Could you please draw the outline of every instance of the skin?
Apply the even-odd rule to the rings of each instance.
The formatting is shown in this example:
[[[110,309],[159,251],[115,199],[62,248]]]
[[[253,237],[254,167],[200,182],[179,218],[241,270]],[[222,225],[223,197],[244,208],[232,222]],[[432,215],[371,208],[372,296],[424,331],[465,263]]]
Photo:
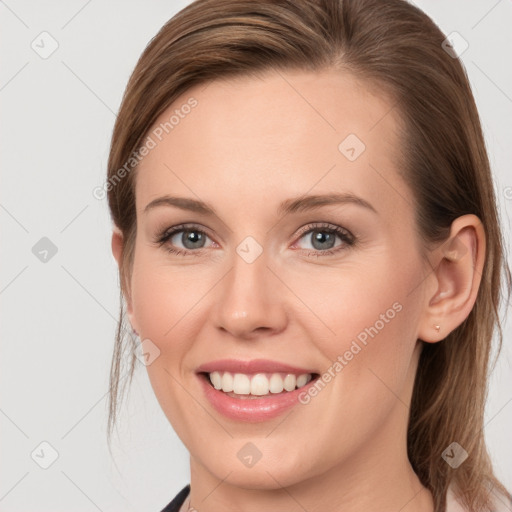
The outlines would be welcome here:
[[[325,70],[319,73],[292,71],[217,81],[188,90],[154,124],[168,120],[173,111],[193,96],[199,104],[141,161],[136,181],[137,233],[133,271],[126,299],[130,322],[142,339],[150,339],[161,353],[147,368],[152,387],[165,415],[190,452],[192,506],[199,511],[316,511],[325,510],[398,512],[433,511],[432,494],[420,484],[406,456],[406,434],[409,403],[422,342],[437,343],[466,319],[476,299],[485,253],[485,236],[478,218],[471,214],[455,219],[448,242],[428,249],[426,260],[420,255],[421,243],[414,227],[414,197],[396,169],[401,146],[397,134],[399,120],[391,102],[343,71]],[[366,327],[372,326],[396,302],[403,307],[355,357],[306,405],[299,405],[275,419],[252,424],[227,419],[216,412],[203,395],[195,370],[199,365],[219,358],[266,358],[322,372],[328,369]],[[154,242],[160,230],[184,223],[198,224],[208,235],[201,249],[189,249],[188,256],[171,254]],[[278,215],[280,202],[300,195],[350,192],[371,204],[376,212],[353,203],[320,206],[314,210]],[[335,254],[322,256],[323,246],[313,245],[312,232],[300,234],[298,230],[315,222],[346,228],[358,241],[351,247],[336,236]],[[210,204],[217,214],[209,216],[165,205],[143,212],[151,201],[166,194],[201,200]],[[355,134],[367,147],[355,161],[349,161],[337,147],[350,134]],[[236,247],[249,235],[264,249],[261,255],[250,265],[236,253]],[[263,454],[253,468],[244,467],[236,453],[249,441]],[[115,228],[111,245],[118,263],[124,246],[121,233]],[[180,233],[171,240],[178,248],[185,249]]]

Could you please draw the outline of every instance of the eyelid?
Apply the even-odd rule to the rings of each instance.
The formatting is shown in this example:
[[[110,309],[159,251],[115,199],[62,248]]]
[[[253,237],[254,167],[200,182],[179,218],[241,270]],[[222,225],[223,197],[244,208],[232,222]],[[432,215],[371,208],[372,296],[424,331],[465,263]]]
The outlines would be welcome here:
[[[172,236],[177,233],[183,231],[197,231],[203,233],[212,239],[208,229],[198,224],[192,223],[181,223],[175,225],[157,230],[157,234],[154,236],[157,240],[165,237]]]
[[[314,222],[300,228],[298,233],[296,236],[300,238],[305,234],[311,231],[324,229],[327,230],[332,231],[339,234],[341,233],[345,234],[349,238],[353,239],[355,238],[350,231],[345,228],[330,223],[324,222]]]
[[[298,232],[295,236],[295,242],[293,242],[292,247],[305,235],[314,231],[327,231],[339,236],[343,243],[339,246],[334,248],[323,250],[297,249],[303,251],[308,251],[308,255],[313,254],[316,256],[325,255],[325,256],[337,253],[343,251],[346,246],[352,246],[356,243],[357,239],[350,231],[343,227],[327,222],[312,222],[300,228]],[[196,231],[202,233],[216,244],[215,238],[210,235],[209,229],[195,223],[181,223],[176,225],[159,230],[153,242],[159,246],[163,246],[174,236],[178,233],[185,231]],[[202,247],[195,249],[182,249],[178,247],[174,247],[172,251],[167,247],[168,252],[175,252],[179,254],[186,255],[192,254],[197,255],[201,254],[207,247]]]
[[[316,231],[321,232],[328,232],[336,236],[341,240],[341,244],[332,248],[323,250],[307,249],[296,248],[293,250],[306,251],[308,256],[329,256],[339,254],[347,249],[356,246],[358,239],[347,229],[338,225],[325,222],[313,222],[301,228],[296,236],[295,241],[291,247],[294,248],[303,237],[308,234]]]

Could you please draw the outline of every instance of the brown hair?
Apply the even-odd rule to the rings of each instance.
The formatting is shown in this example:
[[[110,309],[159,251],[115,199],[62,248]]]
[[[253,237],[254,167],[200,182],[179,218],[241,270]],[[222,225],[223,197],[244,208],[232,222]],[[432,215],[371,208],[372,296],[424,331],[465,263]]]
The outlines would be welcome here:
[[[476,105],[462,63],[441,47],[446,37],[424,12],[402,0],[198,0],[186,7],[165,24],[143,52],[128,83],[114,129],[108,166],[108,199],[113,222],[121,230],[125,242],[120,266],[121,310],[112,363],[108,427],[109,439],[116,420],[123,353],[132,354],[126,375],[131,379],[135,368],[135,340],[130,335],[126,346],[123,299],[128,296],[136,229],[135,190],[136,162],[132,172],[119,173],[138,150],[157,117],[191,86],[220,78],[257,74],[262,71],[298,69],[317,71],[328,68],[343,69],[381,90],[392,101],[405,127],[401,136],[401,172],[416,198],[416,226],[424,248],[447,239],[452,221],[462,215],[471,213],[479,216],[487,236],[486,259],[476,304],[466,320],[440,343],[424,344],[415,381],[408,430],[408,456],[422,483],[433,492],[436,511],[444,512],[447,487],[453,483],[457,498],[471,511],[489,510],[492,489],[508,494],[494,475],[484,440],[483,421],[492,337],[497,325],[501,349],[502,333],[499,316],[503,270],[510,298],[511,275],[506,264],[490,167]],[[467,460],[455,470],[441,458],[442,452],[455,440],[470,454]]]

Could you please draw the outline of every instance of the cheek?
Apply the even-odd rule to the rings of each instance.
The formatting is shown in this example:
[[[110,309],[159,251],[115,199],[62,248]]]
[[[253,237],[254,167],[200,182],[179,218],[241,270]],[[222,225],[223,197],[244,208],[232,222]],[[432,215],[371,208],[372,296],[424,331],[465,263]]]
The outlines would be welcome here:
[[[334,272],[325,281],[318,275],[316,279],[304,279],[301,286],[295,290],[319,318],[309,312],[302,317],[302,327],[309,330],[310,337],[325,357],[326,363],[321,379],[327,383],[317,396],[310,398],[310,407],[318,424],[338,426],[322,436],[333,441],[332,451],[326,457],[334,463],[366,440],[377,439],[379,430],[388,417],[401,418],[399,425],[407,423],[409,393],[412,388],[415,368],[414,351],[416,345],[415,326],[418,312],[417,301],[413,293],[409,295],[416,271],[411,267],[390,264],[368,266],[365,273],[352,268],[335,278]],[[318,440],[317,450],[322,451],[324,441]],[[314,293],[306,293],[314,283]]]
[[[132,293],[133,314],[143,343],[149,341],[158,348],[158,356],[146,368],[153,391],[164,413],[182,439],[187,440],[189,434],[188,421],[195,404],[190,398],[182,384],[184,380],[186,355],[196,338],[199,324],[195,319],[198,309],[198,301],[208,290],[208,284],[194,277],[194,273],[177,270],[165,265],[163,258],[148,251],[141,250],[136,256],[131,283]],[[200,409],[193,412],[200,415]]]
[[[151,339],[163,353],[168,351],[179,352],[191,340],[194,328],[198,324],[193,320],[199,310],[201,298],[205,297],[210,287],[208,280],[204,279],[204,273],[191,271],[165,265],[164,259],[160,256],[149,253],[145,254],[141,251],[142,255],[135,261],[132,282],[132,294],[133,314],[139,327],[139,332],[142,337]]]
[[[358,266],[318,270],[317,275],[309,274],[301,280],[295,279],[294,291],[309,308],[297,316],[297,320],[325,357],[327,362],[325,371],[330,372],[331,377],[327,385],[340,401],[357,409],[366,408],[370,405],[380,408],[389,399],[397,401],[394,396],[403,394],[409,383],[412,358],[416,343],[416,328],[419,312],[419,304],[416,294],[411,292],[417,279],[418,271],[413,257],[397,266],[393,255],[369,262],[358,262]]]
[[[316,344],[321,344],[322,352],[332,360],[340,354],[340,350],[347,350],[354,339],[358,339],[362,343],[374,339],[385,339],[390,343],[398,343],[409,336],[401,330],[407,325],[415,306],[415,296],[410,293],[419,272],[412,263],[397,264],[392,254],[363,259],[359,258],[356,263],[350,262],[334,267],[311,269],[307,272],[282,272],[284,281],[293,283],[293,290],[297,298],[293,320],[298,322],[312,331],[311,338]]]

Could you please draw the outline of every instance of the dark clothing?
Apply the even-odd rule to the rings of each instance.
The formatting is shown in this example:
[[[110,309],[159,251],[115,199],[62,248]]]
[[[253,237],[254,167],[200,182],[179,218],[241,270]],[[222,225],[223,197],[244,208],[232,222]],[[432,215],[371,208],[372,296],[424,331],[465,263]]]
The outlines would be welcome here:
[[[181,506],[182,506],[190,491],[190,484],[186,485],[175,497],[161,512],[178,512]]]

